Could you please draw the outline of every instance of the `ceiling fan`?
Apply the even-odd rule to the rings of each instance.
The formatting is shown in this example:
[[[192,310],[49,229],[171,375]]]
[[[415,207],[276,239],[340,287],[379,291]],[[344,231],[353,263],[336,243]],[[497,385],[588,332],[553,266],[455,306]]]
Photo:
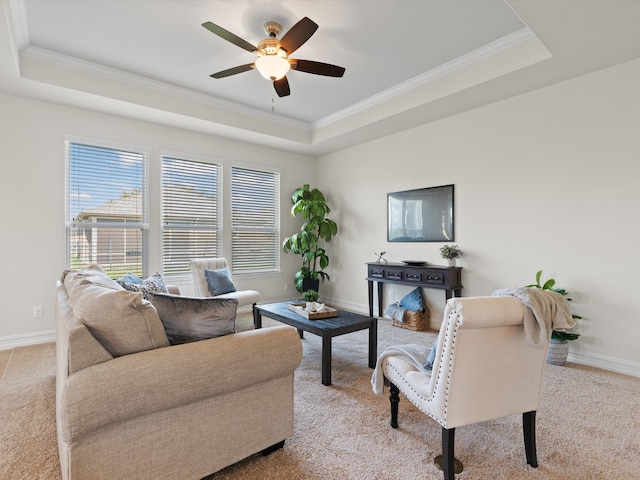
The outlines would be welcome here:
[[[215,73],[209,76],[218,79],[223,78],[251,70],[255,68],[266,78],[272,81],[279,98],[290,95],[290,88],[286,75],[290,69],[313,74],[334,77],[342,77],[345,72],[345,68],[330,64],[313,61],[288,58],[291,54],[306,42],[315,32],[318,28],[317,24],[305,16],[299,21],[278,41],[277,37],[283,31],[281,25],[275,22],[266,22],[264,28],[269,37],[259,42],[257,47],[212,22],[206,22],[202,24],[203,27],[222,38],[252,53],[257,53],[258,57],[254,63],[242,65]]]

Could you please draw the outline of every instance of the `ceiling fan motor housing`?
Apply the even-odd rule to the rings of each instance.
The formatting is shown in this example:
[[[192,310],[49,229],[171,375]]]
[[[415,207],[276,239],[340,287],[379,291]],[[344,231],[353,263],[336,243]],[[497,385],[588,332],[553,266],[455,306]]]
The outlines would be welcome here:
[[[280,43],[277,39],[273,38],[269,38],[263,40],[259,42],[257,50],[259,54],[264,55],[278,55],[286,58],[286,52],[280,48]]]

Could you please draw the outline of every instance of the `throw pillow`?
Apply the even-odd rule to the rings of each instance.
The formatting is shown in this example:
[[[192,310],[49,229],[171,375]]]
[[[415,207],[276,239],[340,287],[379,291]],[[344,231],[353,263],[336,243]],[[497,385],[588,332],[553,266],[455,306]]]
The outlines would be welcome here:
[[[135,353],[156,348],[168,346],[169,342],[157,312],[151,304],[143,299],[140,293],[124,290],[113,280],[93,268],[84,270],[68,272],[64,278],[64,284],[69,296],[69,303],[73,310],[73,315],[88,328],[91,333],[113,357]]]
[[[418,287],[413,290],[403,298],[400,302],[400,306],[406,309],[415,311],[424,312],[424,305],[423,301],[421,288]]]
[[[215,270],[206,270],[204,271],[208,286],[212,296],[215,296],[233,292],[237,290],[231,278],[227,267]]]
[[[117,281],[121,286],[125,287],[126,284],[131,284],[142,285],[143,281],[142,279],[135,274],[131,272],[129,272],[117,279]]]
[[[186,297],[168,294],[159,294],[149,293],[149,300],[157,310],[170,342],[173,345],[191,342],[236,333],[235,322],[236,312],[238,303],[237,299],[200,298]]]
[[[127,290],[137,292],[142,292],[145,299],[147,299],[149,293],[168,293],[168,289],[163,277],[160,273],[156,273],[141,281],[141,283],[132,283],[124,282],[120,284]]]

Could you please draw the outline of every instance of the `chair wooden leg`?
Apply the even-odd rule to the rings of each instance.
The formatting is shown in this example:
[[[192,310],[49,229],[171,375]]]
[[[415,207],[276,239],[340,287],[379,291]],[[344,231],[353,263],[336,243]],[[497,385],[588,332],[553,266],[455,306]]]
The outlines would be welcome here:
[[[535,423],[536,411],[532,411],[523,413],[523,428],[525,448],[527,463],[534,468],[538,467],[537,458],[535,432]]]
[[[398,428],[398,413],[399,395],[399,391],[398,387],[394,384],[390,382],[390,394],[389,401],[390,399],[391,417],[391,421],[390,423],[392,428]]]
[[[455,471],[454,466],[454,448],[455,428],[450,429],[442,428],[442,467],[444,474],[444,480],[454,480],[454,475]]]

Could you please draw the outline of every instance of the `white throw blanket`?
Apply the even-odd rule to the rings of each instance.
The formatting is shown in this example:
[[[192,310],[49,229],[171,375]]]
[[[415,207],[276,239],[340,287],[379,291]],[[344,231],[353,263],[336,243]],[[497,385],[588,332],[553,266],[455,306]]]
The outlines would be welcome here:
[[[524,325],[525,336],[528,344],[536,348],[544,348],[553,330],[565,330],[576,326],[570,311],[568,301],[563,295],[552,291],[533,288],[509,288],[495,291],[493,296],[513,296],[521,300],[525,306]]]
[[[429,371],[424,369],[425,364],[431,348],[426,346],[414,344],[389,346],[382,354],[378,356],[377,362],[371,379],[372,389],[375,394],[382,394],[384,386],[384,374],[382,370],[382,361],[388,356],[397,356],[408,362],[417,368],[422,371]]]

